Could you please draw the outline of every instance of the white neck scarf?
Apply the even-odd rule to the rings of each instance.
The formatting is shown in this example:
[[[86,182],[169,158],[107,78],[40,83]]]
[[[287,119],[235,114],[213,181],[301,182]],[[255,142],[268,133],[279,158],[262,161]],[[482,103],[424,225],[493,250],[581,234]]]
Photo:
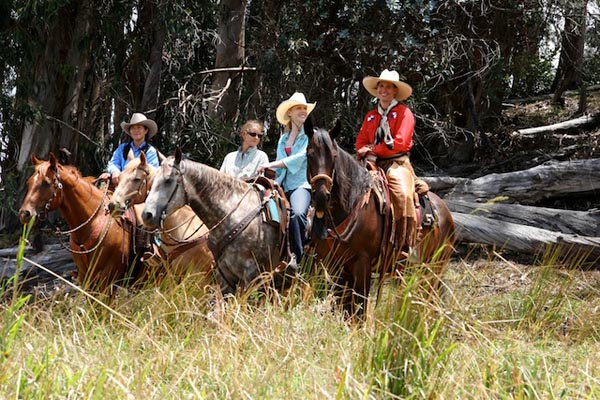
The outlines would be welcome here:
[[[398,100],[393,99],[387,109],[385,110],[381,107],[381,103],[378,103],[378,111],[382,118],[381,118],[379,126],[377,129],[375,137],[375,144],[383,142],[386,144],[389,149],[393,149],[394,143],[391,133],[389,125],[387,116],[389,112],[392,108],[398,104]]]

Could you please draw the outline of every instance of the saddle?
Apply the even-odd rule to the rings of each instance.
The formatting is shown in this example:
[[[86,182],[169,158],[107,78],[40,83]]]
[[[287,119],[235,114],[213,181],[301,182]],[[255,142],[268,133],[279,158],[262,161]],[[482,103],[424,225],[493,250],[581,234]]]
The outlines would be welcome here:
[[[382,169],[370,162],[366,162],[367,170],[372,174],[374,185],[373,189],[380,206],[380,213],[383,215],[390,212],[392,208],[387,179],[385,173]],[[438,217],[438,212],[433,205],[429,197],[427,192],[419,195],[416,190],[414,194],[415,198],[414,202],[417,215],[417,226],[423,228],[430,228],[437,225]]]
[[[253,185],[261,196],[263,205],[261,211],[263,222],[279,227],[280,262],[275,271],[279,273],[289,270],[297,270],[297,266],[295,258],[290,249],[288,230],[291,213],[291,208],[283,189],[274,179],[274,174],[266,174],[266,176],[261,175],[256,177],[244,179],[245,181]]]

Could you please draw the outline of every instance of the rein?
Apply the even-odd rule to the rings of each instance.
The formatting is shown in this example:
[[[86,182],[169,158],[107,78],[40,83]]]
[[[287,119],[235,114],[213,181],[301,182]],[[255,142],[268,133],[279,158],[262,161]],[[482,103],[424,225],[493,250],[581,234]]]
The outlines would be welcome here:
[[[259,213],[265,206],[266,202],[262,202],[257,208],[250,213],[237,225],[229,232],[225,236],[226,242],[218,245],[217,244],[216,253],[212,248],[214,260],[218,259],[217,253],[220,253],[233,239],[239,235]],[[211,228],[209,228],[208,232],[201,237],[192,240],[193,243],[203,238],[209,236],[211,232],[224,223],[239,207],[245,198],[254,188],[254,186],[250,186],[243,194],[236,206],[231,209],[228,213]],[[189,204],[189,198],[184,179],[182,168],[173,166],[174,169],[178,171],[179,181],[184,192],[184,198],[185,204]],[[171,202],[176,192],[176,186],[175,188],[169,197],[167,204]],[[161,228],[166,217],[165,209],[161,214]],[[188,241],[179,241],[179,243],[188,243]],[[202,192],[200,192],[198,196],[199,198]]]

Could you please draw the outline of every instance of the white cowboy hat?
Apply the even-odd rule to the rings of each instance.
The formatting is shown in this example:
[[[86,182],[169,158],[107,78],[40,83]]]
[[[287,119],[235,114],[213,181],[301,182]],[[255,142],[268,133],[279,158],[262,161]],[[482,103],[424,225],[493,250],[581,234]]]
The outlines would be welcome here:
[[[303,105],[307,107],[307,115],[310,114],[315,107],[317,103],[308,103],[304,95],[299,92],[295,92],[289,99],[284,101],[277,107],[276,114],[277,119],[282,125],[286,125],[290,120],[288,113],[289,109],[297,105]]]
[[[395,97],[395,98],[400,101],[407,99],[411,95],[412,91],[411,86],[404,82],[399,80],[399,76],[398,72],[385,69],[379,77],[368,76],[363,79],[362,83],[365,88],[372,96],[377,97],[377,86],[380,81],[384,81],[389,82],[395,85],[399,89]]]
[[[158,128],[156,123],[152,120],[147,118],[144,114],[140,113],[134,113],[131,118],[130,123],[121,122],[120,127],[128,134],[130,134],[129,130],[132,125],[142,125],[148,128],[148,137],[150,138],[154,136],[157,132]]]

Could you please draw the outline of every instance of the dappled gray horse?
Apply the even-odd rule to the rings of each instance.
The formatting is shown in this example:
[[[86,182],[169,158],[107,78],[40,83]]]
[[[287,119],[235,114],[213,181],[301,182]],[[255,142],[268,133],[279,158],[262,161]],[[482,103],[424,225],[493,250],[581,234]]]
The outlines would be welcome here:
[[[282,272],[286,267],[287,243],[279,226],[269,221],[264,214],[269,205],[270,199],[252,185],[238,178],[230,176],[208,166],[188,160],[183,159],[179,148],[176,153],[163,161],[155,176],[142,213],[142,218],[147,226],[153,228],[159,226],[161,219],[188,203],[194,211],[209,227],[209,247],[213,253],[217,266],[217,275],[223,294],[233,294],[240,283],[247,287],[257,276],[266,271],[274,271],[275,285],[281,285]],[[273,192],[268,196],[277,196]]]

